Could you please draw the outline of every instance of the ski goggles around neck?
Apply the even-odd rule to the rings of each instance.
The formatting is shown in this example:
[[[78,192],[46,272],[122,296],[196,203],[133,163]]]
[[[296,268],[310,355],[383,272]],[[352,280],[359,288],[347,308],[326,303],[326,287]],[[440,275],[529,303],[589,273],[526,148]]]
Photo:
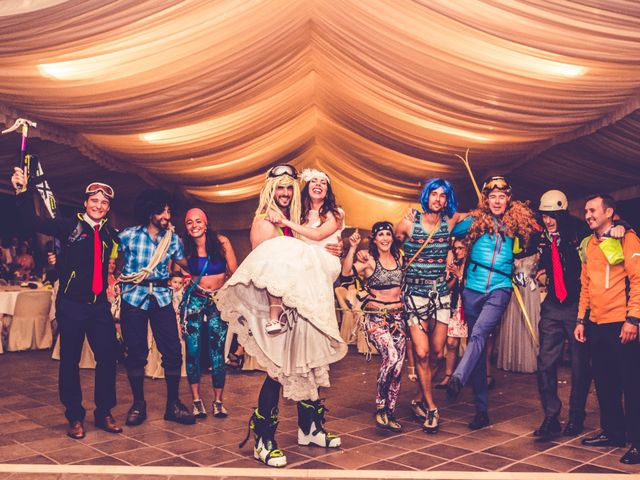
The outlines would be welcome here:
[[[292,165],[286,164],[281,164],[283,165],[278,165],[271,168],[268,173],[268,177],[273,178],[281,177],[285,175],[289,176],[294,179],[298,179],[298,173],[296,169]]]
[[[93,182],[87,186],[85,190],[85,194],[91,196],[101,192],[110,200],[113,200],[115,195],[112,187],[104,183],[98,182]]]

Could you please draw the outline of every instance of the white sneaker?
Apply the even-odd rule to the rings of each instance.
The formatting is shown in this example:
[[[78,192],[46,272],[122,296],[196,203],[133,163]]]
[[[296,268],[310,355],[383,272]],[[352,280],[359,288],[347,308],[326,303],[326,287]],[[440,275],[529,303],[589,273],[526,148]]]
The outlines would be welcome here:
[[[439,413],[437,408],[435,409],[428,409],[427,414],[423,427],[424,431],[428,433],[433,434],[437,433],[439,428]]]
[[[224,406],[222,402],[221,402],[215,401],[217,402],[213,402],[213,416],[217,418],[223,418],[228,416],[228,412]]]
[[[193,404],[193,408],[192,412],[195,417],[200,419],[208,417],[202,400],[198,399],[199,400],[194,400]]]
[[[265,331],[269,334],[273,334],[281,332],[282,328],[282,323],[278,320],[267,319],[265,325]]]

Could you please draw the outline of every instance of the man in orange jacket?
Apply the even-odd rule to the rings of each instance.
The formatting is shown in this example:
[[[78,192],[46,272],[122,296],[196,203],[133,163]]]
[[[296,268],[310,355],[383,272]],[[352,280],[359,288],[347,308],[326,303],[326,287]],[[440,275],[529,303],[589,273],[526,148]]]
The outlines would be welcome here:
[[[638,341],[638,322],[640,318],[640,240],[634,231],[627,231],[621,241],[604,237],[612,227],[616,203],[609,195],[599,194],[588,198],[585,207],[585,220],[594,234],[583,241],[581,248],[582,265],[581,286],[577,323],[574,333],[577,342],[589,342],[597,395],[600,407],[601,432],[592,437],[583,439],[582,444],[589,446],[624,446],[629,439],[632,448],[619,460],[626,464],[640,464],[640,384],[637,380],[637,370],[640,363],[640,345]],[[584,320],[587,308],[591,311],[589,322]]]

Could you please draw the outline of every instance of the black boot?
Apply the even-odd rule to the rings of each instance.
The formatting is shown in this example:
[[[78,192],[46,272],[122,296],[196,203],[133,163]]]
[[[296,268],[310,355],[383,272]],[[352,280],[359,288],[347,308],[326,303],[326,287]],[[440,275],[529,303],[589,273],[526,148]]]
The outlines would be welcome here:
[[[324,416],[326,409],[320,400],[312,401],[300,401],[297,403],[298,415],[298,445],[313,445],[330,448],[338,448],[341,444],[341,439],[336,435],[325,431],[324,426],[325,420]]]
[[[487,412],[477,411],[475,415],[473,420],[468,424],[468,428],[472,430],[478,430],[483,428],[489,425],[490,421]]]
[[[533,432],[533,435],[541,441],[547,441],[556,435],[560,433],[561,427],[557,417],[545,417],[545,418],[539,428]]]
[[[570,411],[569,419],[563,431],[563,436],[576,436],[583,432],[584,415],[572,415]]]
[[[267,418],[259,413],[258,409],[255,409],[249,421],[249,429],[245,438],[240,444],[238,448],[242,448],[248,440],[252,430],[254,434],[254,458],[261,461],[268,466],[277,467],[283,467],[287,465],[286,457],[283,451],[278,448],[275,439],[275,433],[278,423],[278,410],[274,407],[269,418]]]

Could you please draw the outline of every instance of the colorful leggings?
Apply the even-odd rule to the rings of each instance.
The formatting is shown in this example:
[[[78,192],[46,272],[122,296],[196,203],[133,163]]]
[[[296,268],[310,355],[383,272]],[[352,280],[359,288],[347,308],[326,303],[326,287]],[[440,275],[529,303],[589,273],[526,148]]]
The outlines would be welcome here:
[[[376,348],[382,356],[382,362],[377,380],[377,387],[376,404],[378,409],[385,409],[392,413],[395,409],[400,390],[401,377],[403,364],[406,352],[406,335],[403,327],[404,323],[402,311],[391,311],[385,315],[381,313],[366,313],[364,324],[369,340]]]
[[[183,335],[186,345],[186,368],[189,384],[199,384],[201,374],[200,363],[200,335],[207,335],[208,345],[212,368],[212,378],[213,388],[223,388],[225,383],[224,350],[228,326],[226,322],[222,321],[219,313],[213,301],[194,292],[188,300],[185,331]]]

